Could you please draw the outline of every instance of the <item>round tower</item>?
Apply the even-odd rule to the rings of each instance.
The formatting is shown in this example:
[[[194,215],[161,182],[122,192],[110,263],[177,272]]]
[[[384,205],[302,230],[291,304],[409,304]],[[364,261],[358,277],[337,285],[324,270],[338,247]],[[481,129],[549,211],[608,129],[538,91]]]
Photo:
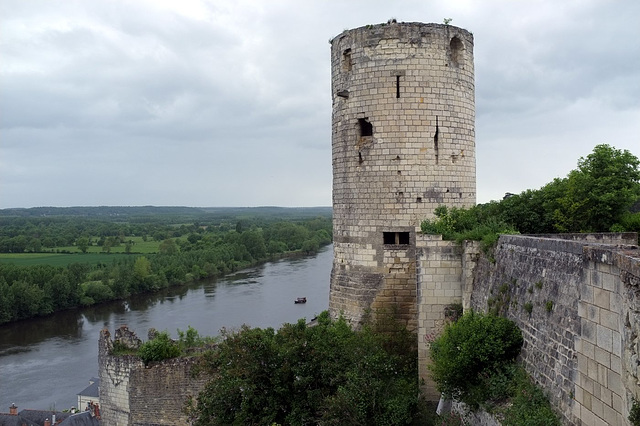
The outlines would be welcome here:
[[[466,30],[449,25],[414,23],[397,23],[393,20],[386,24],[372,25],[346,31],[331,40],[332,94],[333,104],[332,127],[334,262],[331,276],[330,309],[333,316],[343,315],[354,324],[358,324],[367,312],[390,308],[413,329],[417,321],[415,241],[422,220],[434,217],[434,209],[441,205],[463,207],[474,206],[476,196],[473,36]]]

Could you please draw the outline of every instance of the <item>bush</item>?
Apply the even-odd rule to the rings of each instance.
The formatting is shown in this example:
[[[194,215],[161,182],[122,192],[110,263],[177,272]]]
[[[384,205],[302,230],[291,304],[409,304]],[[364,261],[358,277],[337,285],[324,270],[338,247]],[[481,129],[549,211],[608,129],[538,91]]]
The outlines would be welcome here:
[[[512,234],[517,233],[516,229],[503,221],[487,214],[482,208],[448,208],[445,206],[439,206],[435,210],[436,219],[430,220],[426,220],[421,223],[421,231],[425,234],[441,234],[445,240],[453,240],[460,242],[467,240],[481,241],[481,249],[486,252],[494,246],[498,239],[500,234]]]
[[[632,426],[640,426],[640,403],[637,399],[633,398],[632,401],[632,406],[629,413],[628,419],[630,422]]]
[[[515,323],[505,318],[477,313],[471,311],[462,316],[459,321],[447,325],[442,335],[432,343],[430,354],[433,362],[429,368],[438,389],[445,397],[461,400],[473,408],[477,408],[479,403],[487,399],[485,382],[493,375],[508,374],[507,368],[515,359],[519,353],[523,343],[522,333]]]
[[[559,426],[562,424],[552,409],[548,400],[540,388],[535,385],[522,367],[518,367],[514,372],[512,386],[513,388],[510,403],[503,412],[502,426]]]
[[[153,361],[159,361],[180,356],[181,351],[177,344],[171,340],[169,334],[165,331],[157,334],[155,338],[142,344],[138,351],[138,355],[143,361],[146,366]]]

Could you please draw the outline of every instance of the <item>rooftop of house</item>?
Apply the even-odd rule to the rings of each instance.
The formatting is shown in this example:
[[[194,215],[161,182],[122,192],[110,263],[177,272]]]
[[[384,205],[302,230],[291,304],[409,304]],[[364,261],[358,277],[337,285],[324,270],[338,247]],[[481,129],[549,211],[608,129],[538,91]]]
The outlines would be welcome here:
[[[99,387],[100,381],[96,378],[92,378],[90,381],[90,385],[88,386],[78,394],[80,396],[91,397],[96,399],[97,400],[99,396]],[[78,407],[79,409],[83,409],[83,407]]]
[[[98,404],[91,404],[90,410],[74,414],[49,410],[36,410],[24,409],[18,412],[18,407],[13,404],[10,408],[8,413],[0,413],[0,426],[45,426],[45,424],[53,426],[100,426],[100,413]]]
[[[95,415],[93,411],[85,411],[83,412],[74,414],[67,417],[64,421],[59,424],[59,426],[99,426],[100,422],[99,418]]]
[[[56,422],[62,421],[71,415],[68,413],[60,412],[49,410],[42,410],[22,409],[18,414],[18,416],[40,426],[44,426],[45,420],[49,420],[53,425],[53,416],[55,416]]]
[[[31,426],[40,426],[18,415],[6,413],[0,413],[0,426],[24,426],[22,425]]]

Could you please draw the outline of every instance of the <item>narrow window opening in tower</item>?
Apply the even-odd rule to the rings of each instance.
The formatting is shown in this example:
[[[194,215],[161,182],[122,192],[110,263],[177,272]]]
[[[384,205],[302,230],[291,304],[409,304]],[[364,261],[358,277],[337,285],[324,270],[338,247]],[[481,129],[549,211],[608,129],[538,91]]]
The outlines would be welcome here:
[[[342,67],[344,71],[351,71],[352,67],[351,51],[350,47],[349,49],[344,50],[342,60]]]
[[[410,245],[410,237],[409,232],[383,232],[383,244],[388,245]]]
[[[400,75],[396,75],[396,98],[400,98]]]
[[[450,42],[450,52],[449,50],[450,58],[450,62],[453,67],[460,68],[463,64],[463,56],[464,46],[462,42],[458,37],[454,36]]]
[[[358,152],[359,162],[359,164],[362,164],[363,163],[363,159],[362,154],[361,152]]]
[[[422,197],[417,197],[416,200],[417,203],[421,203],[422,201]]]
[[[358,120],[360,128],[360,137],[364,137],[373,136],[373,127],[371,123],[369,122],[367,118],[360,118]]]
[[[434,136],[434,147],[436,164],[438,164],[439,151],[438,150],[439,127],[438,122],[438,116],[436,116],[436,128]]]

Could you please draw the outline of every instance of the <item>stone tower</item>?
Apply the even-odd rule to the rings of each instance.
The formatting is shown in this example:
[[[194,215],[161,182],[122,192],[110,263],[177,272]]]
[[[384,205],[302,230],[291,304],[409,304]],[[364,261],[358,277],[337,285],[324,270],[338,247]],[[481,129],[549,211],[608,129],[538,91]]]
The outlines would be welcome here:
[[[433,217],[434,209],[440,205],[463,207],[474,206],[476,195],[473,36],[466,30],[448,25],[415,23],[398,23],[393,20],[386,24],[371,25],[343,32],[331,41],[332,93],[333,104],[332,129],[334,259],[331,277],[330,310],[335,317],[341,313],[355,326],[366,312],[389,307],[414,330],[417,324],[416,254],[415,244],[422,220]]]

